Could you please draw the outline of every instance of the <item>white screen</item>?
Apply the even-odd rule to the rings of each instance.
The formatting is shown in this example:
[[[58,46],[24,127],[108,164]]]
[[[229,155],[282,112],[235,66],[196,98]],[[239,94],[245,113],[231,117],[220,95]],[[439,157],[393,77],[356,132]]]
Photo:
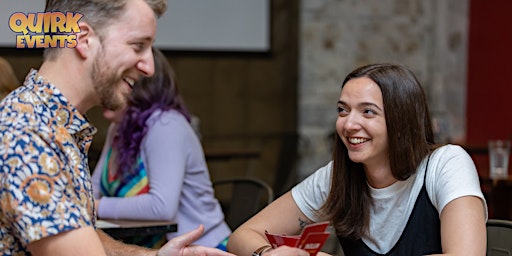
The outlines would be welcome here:
[[[270,47],[270,0],[168,0],[168,11],[159,19],[155,46],[167,50],[210,51],[268,51]],[[9,27],[9,18],[13,12],[43,12],[45,0],[10,0],[1,2],[0,11],[0,47],[15,47],[16,41],[16,34]]]

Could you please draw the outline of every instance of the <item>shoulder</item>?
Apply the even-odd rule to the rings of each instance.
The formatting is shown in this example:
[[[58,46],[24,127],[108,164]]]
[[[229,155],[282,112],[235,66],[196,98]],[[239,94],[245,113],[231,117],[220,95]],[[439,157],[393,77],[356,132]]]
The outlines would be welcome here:
[[[177,133],[181,132],[185,132],[192,129],[188,121],[182,114],[175,110],[170,110],[157,110],[153,112],[146,122],[147,125],[150,130],[159,129],[164,129],[168,130],[171,126],[173,132]]]
[[[452,176],[469,174],[473,174],[476,170],[472,159],[466,151],[461,147],[457,145],[452,145],[448,144],[437,149],[429,156],[428,163],[428,172],[427,176],[431,177],[435,180],[438,178],[444,178],[447,176]]]
[[[172,110],[157,110],[153,112],[147,122],[150,124],[159,123],[163,125],[172,124],[180,124],[189,123],[185,117],[182,114],[175,110],[171,109]]]
[[[160,140],[164,139],[185,141],[189,141],[195,137],[196,137],[195,133],[187,119],[182,114],[175,110],[168,110],[164,111],[160,110],[156,110],[150,117],[146,122],[147,123],[148,131],[147,136],[156,136],[155,139]],[[165,134],[164,138],[161,134]]]
[[[439,148],[432,153],[429,161],[425,184],[430,197],[440,212],[445,205],[452,200],[461,196],[472,195],[483,198],[480,188],[478,173],[470,155],[462,147],[455,145],[447,145]]]
[[[322,167],[321,167],[298,184],[292,189],[292,193],[300,192],[303,193],[318,192],[322,194],[329,191],[331,182],[332,170],[332,160],[329,163]]]
[[[318,220],[317,212],[325,202],[326,199],[330,190],[332,167],[332,161],[326,165],[320,168],[304,180],[292,188],[291,193],[292,197],[299,208],[306,216],[312,220]]]
[[[435,170],[432,172],[448,171],[446,170],[455,171],[457,170],[451,170],[454,169],[463,170],[468,168],[475,169],[473,161],[471,157],[461,146],[449,144],[438,148],[430,154],[428,162],[429,166],[429,170]]]
[[[458,157],[456,156],[462,157],[469,156],[467,152],[460,146],[458,145],[448,144],[438,148],[432,153],[432,157],[437,158],[443,158]]]

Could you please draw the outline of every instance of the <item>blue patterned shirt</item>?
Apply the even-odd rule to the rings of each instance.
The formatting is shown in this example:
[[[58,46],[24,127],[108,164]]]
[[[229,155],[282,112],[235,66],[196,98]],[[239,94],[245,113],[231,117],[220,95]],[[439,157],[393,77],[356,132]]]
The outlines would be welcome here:
[[[4,255],[30,255],[27,249],[28,244],[46,237],[85,226],[94,226],[95,222],[93,194],[87,157],[87,153],[96,129],[68,101],[57,89],[37,74],[37,70],[31,70],[22,86],[3,99],[0,105],[0,226],[0,251]]]

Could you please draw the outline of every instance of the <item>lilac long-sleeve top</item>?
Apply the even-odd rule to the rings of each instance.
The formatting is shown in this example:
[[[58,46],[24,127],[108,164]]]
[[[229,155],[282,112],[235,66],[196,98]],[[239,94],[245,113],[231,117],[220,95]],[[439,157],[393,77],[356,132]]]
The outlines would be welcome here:
[[[173,109],[165,112],[155,111],[148,120],[148,131],[141,144],[140,151],[143,163],[146,168],[150,189],[148,193],[130,197],[101,197],[100,192],[100,178],[107,159],[106,155],[111,146],[115,126],[111,124],[101,155],[93,173],[93,184],[95,198],[101,198],[98,210],[98,218],[123,219],[159,220],[175,221],[178,225],[178,232],[167,234],[167,240],[196,228],[200,223],[205,226],[204,235],[194,243],[200,245],[214,247],[232,233],[225,222],[223,213],[219,203],[215,197],[201,144],[194,131],[183,115]]]

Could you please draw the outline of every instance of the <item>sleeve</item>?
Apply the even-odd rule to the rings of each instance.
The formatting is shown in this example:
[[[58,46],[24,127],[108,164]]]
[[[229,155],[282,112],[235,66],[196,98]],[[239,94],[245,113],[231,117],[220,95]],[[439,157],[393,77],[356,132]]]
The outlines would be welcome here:
[[[485,210],[485,215],[487,219],[487,207],[485,199],[481,190],[478,174],[474,163],[469,155],[464,149],[459,146],[453,145],[447,145],[436,150],[433,154],[430,161],[426,184],[428,192],[431,198],[432,203],[436,206],[438,212],[442,212],[443,208],[450,202],[455,199],[465,196],[475,196],[481,199]]]
[[[292,196],[300,210],[311,220],[316,222],[324,220],[319,219],[317,211],[322,207],[325,202],[330,191],[331,178],[332,172],[332,161],[316,171],[304,180],[292,188]]]
[[[150,189],[148,193],[126,198],[104,197],[100,202],[98,215],[102,218],[125,219],[160,220],[173,220],[177,214],[186,168],[188,154],[187,141],[189,135],[188,130],[188,124],[185,118],[179,114],[165,112],[161,114],[156,113],[153,117],[148,120],[148,132],[142,142],[141,149],[143,157],[143,161],[146,169],[149,181]]]
[[[0,137],[9,138],[11,142],[0,147],[0,160],[2,171],[0,178],[0,195],[1,209],[0,220],[3,224],[2,230],[8,225],[10,230],[21,242],[25,246],[29,243],[50,236],[81,227],[93,225],[92,206],[91,207],[89,175],[85,169],[69,167],[69,163],[63,162],[62,154],[64,149],[56,148],[56,143],[48,138],[37,133],[28,128],[0,132]],[[58,136],[67,143],[65,147],[73,147],[72,139],[67,133],[63,133]]]
[[[92,180],[94,198],[101,198],[101,180],[102,172],[103,172],[107,154],[108,154],[108,150],[111,148],[112,140],[113,135],[115,131],[115,125],[111,124],[109,127],[105,141],[105,142],[102,149],[101,154],[97,162],[91,178]]]

